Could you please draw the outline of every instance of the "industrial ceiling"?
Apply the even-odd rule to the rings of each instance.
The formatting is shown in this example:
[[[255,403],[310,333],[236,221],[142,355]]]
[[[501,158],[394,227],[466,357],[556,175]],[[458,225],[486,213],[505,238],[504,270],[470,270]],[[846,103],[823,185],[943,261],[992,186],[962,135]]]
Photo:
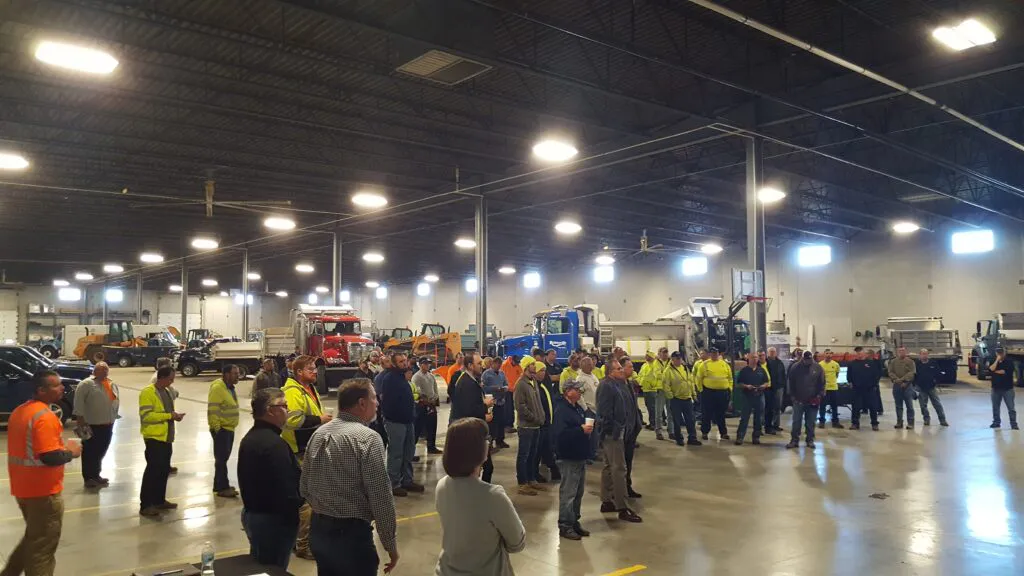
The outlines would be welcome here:
[[[1017,229],[1024,220],[1024,115],[1022,111],[1024,3],[992,0],[635,0],[351,0],[162,0],[158,1],[6,0],[0,4],[0,149],[22,153],[32,165],[24,172],[0,172],[0,258],[7,282],[44,283],[113,261],[133,271],[143,250],[159,251],[168,260],[147,270],[146,287],[160,289],[177,277],[180,257],[189,256],[193,292],[203,277],[215,276],[225,289],[241,274],[238,251],[198,254],[188,243],[197,235],[215,236],[222,246],[246,247],[263,287],[301,291],[330,281],[331,231],[344,240],[344,284],[408,281],[429,272],[464,277],[473,272],[473,253],[452,246],[458,236],[472,236],[475,195],[488,199],[490,264],[527,268],[571,265],[605,247],[638,247],[642,229],[654,243],[687,252],[713,241],[732,251],[745,249],[745,147],[751,137],[764,139],[765,183],[787,192],[785,200],[766,209],[768,243],[832,242],[890,234],[895,220],[913,220],[927,234],[980,225]],[[120,63],[113,75],[99,77],[53,68],[33,56],[44,39],[83,44],[111,53]],[[955,52],[935,40],[932,30],[976,17],[998,35],[995,43]],[[531,157],[531,146],[545,135],[566,139],[580,148],[576,162],[543,166]],[[386,209],[368,212],[353,206],[349,197],[360,190],[378,191],[390,201]],[[265,217],[284,214],[298,222],[296,231],[276,234],[262,226]],[[579,221],[583,233],[568,240],[552,228],[562,217]],[[367,264],[360,256],[369,249],[385,254],[383,264]],[[317,267],[310,277],[295,274],[299,260]]]

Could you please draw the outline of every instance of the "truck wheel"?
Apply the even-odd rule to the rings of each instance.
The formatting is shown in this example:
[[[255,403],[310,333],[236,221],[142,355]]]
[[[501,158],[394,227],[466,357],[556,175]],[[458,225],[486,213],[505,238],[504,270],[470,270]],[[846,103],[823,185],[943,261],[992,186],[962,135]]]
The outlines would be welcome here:
[[[101,346],[92,346],[86,349],[86,359],[95,364],[102,362],[106,360],[106,356]]]
[[[125,368],[133,366],[134,363],[131,357],[126,355],[123,355],[119,357],[117,362],[119,367]]]
[[[249,372],[248,367],[242,364],[236,364],[239,371],[239,380],[244,379],[248,376]]]
[[[49,346],[45,346],[41,348],[40,353],[45,357],[51,359],[56,358],[58,355],[56,348]]]
[[[193,377],[199,374],[199,367],[196,363],[190,362],[186,362],[181,365],[180,370],[181,374],[186,377]]]

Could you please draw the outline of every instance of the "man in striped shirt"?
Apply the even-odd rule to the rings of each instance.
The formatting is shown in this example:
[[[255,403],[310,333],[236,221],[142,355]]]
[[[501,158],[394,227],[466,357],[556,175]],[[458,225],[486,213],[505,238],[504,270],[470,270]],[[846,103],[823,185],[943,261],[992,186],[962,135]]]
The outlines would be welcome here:
[[[371,523],[375,522],[382,545],[390,556],[383,572],[390,572],[398,562],[396,515],[391,487],[385,464],[385,452],[380,436],[366,425],[376,418],[378,401],[372,383],[367,379],[352,379],[344,383],[338,392],[339,416],[316,430],[307,444],[300,483],[300,492],[312,509],[310,544],[320,574],[376,575],[379,561],[374,542]]]

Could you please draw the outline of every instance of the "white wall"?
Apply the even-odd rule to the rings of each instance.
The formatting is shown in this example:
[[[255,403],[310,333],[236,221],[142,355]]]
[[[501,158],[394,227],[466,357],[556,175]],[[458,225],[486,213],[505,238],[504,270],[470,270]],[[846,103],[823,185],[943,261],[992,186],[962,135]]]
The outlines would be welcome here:
[[[1019,235],[997,235],[997,251],[976,255],[953,255],[948,249],[948,234],[920,233],[909,238],[901,237],[880,241],[833,245],[833,263],[821,268],[803,268],[796,266],[797,243],[769,251],[766,269],[766,295],[771,298],[768,319],[785,319],[793,336],[806,346],[810,325],[814,326],[817,345],[853,345],[875,341],[854,338],[854,332],[872,330],[892,316],[942,315],[948,327],[959,329],[963,345],[969,346],[976,321],[1002,311],[1024,311],[1024,239]],[[542,270],[542,287],[532,290],[523,289],[520,276],[507,277],[491,273],[487,319],[506,334],[520,332],[535,312],[549,305],[595,303],[610,320],[648,320],[684,306],[693,296],[719,296],[731,301],[731,267],[747,268],[746,254],[734,248],[710,259],[709,273],[699,278],[681,276],[678,257],[616,264],[616,278],[613,284],[599,285],[591,280],[591,265],[585,264],[576,269]],[[416,297],[415,286],[390,286],[387,300],[376,300],[370,292],[353,298],[365,321],[383,328],[406,326],[415,328],[422,322],[440,322],[462,332],[475,318],[475,295],[465,292],[462,277],[435,283],[429,297]]]

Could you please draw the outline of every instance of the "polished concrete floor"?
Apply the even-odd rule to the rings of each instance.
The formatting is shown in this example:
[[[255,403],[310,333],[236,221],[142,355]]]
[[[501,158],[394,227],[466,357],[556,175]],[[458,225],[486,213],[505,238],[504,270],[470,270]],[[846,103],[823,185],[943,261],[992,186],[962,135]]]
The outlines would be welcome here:
[[[785,437],[772,437],[762,446],[712,442],[694,450],[655,440],[651,432],[643,432],[635,466],[635,486],[645,496],[634,504],[645,523],[631,526],[598,513],[599,467],[590,468],[582,522],[594,535],[580,543],[558,539],[556,493],[533,497],[514,495],[514,446],[495,455],[495,477],[510,493],[529,532],[526,550],[512,557],[518,575],[688,574],[839,575],[1024,574],[1024,432],[990,429],[990,404],[985,382],[976,387],[964,383],[942,392],[951,428],[927,427],[896,432],[890,393],[883,391],[887,406],[880,432],[820,429],[818,450],[784,451]],[[206,427],[205,402],[208,378],[178,379],[179,409],[188,413],[178,432],[173,461],[181,472],[170,479],[168,493],[182,508],[158,521],[138,517],[138,494],[144,463],[137,413],[137,395],[151,373],[142,369],[113,369],[112,375],[122,388],[122,416],[103,469],[112,486],[99,492],[84,491],[77,461],[69,466],[66,482],[64,532],[58,552],[58,575],[130,574],[133,567],[197,560],[204,541],[213,541],[220,555],[243,553],[248,547],[239,523],[240,501],[212,497],[212,444]],[[400,560],[396,576],[433,574],[440,540],[440,525],[434,511],[431,487],[443,473],[437,456],[416,464],[417,479],[429,486],[425,495],[398,499]],[[24,527],[3,471],[0,481],[0,559],[12,549]],[[297,575],[315,574],[314,563],[294,558],[290,570]],[[250,426],[251,418],[244,413],[236,443]],[[249,383],[241,383],[240,395],[247,398]]]

